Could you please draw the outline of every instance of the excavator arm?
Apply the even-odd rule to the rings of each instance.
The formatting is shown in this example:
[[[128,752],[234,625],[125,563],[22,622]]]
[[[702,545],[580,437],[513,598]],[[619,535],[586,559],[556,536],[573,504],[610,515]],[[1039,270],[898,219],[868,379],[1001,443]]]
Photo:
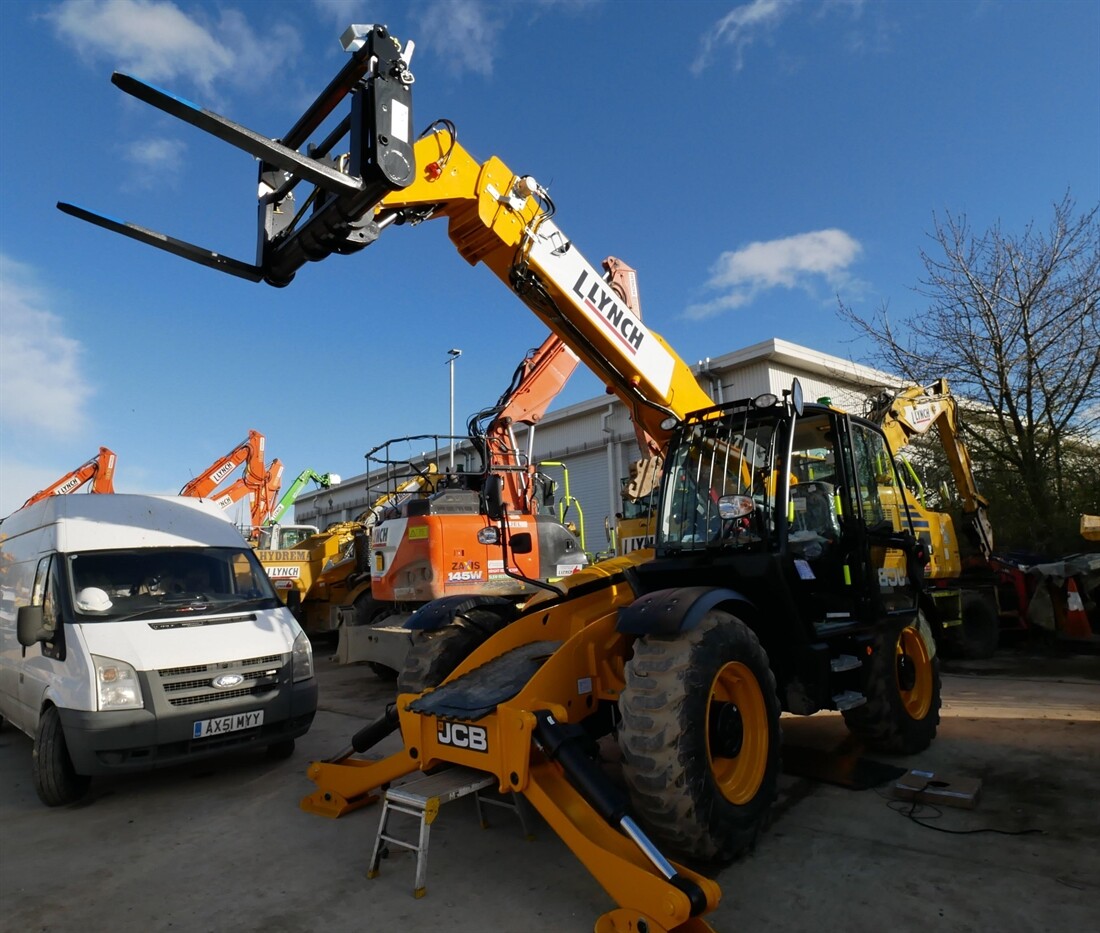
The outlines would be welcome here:
[[[24,508],[52,495],[68,494],[74,492],[90,482],[92,493],[114,493],[113,478],[116,461],[116,454],[105,447],[100,447],[98,454],[42,490],[36,493],[23,504]]]
[[[246,467],[246,473],[244,478],[250,482],[253,488],[258,488],[265,482],[266,470],[264,463],[265,437],[255,430],[250,430],[246,439],[227,454],[213,463],[198,476],[183,486],[179,492],[180,496],[208,497],[243,463]]]
[[[263,523],[267,525],[272,525],[278,523],[283,514],[294,502],[304,486],[311,481],[315,482],[323,489],[339,484],[341,480],[340,475],[333,473],[319,474],[308,467],[300,473],[291,484],[287,490],[272,509]]]
[[[501,471],[505,489],[505,499],[524,512],[530,512],[534,485],[530,480],[535,470],[533,463],[534,428],[544,415],[549,406],[570,378],[578,363],[577,355],[556,335],[550,334],[541,346],[528,352],[515,371],[508,387],[494,406],[477,413],[469,419],[468,428],[471,439],[477,444],[484,444],[483,459],[487,469]],[[528,426],[526,458],[519,454],[514,431],[517,424]]]
[[[895,394],[885,392],[870,403],[867,416],[882,427],[892,450],[896,455],[916,437],[925,436],[934,428],[946,457],[974,537],[985,559],[991,558],[993,547],[993,530],[988,518],[988,501],[978,490],[969,453],[962,437],[957,401],[950,392],[946,378],[928,385],[909,387]]]
[[[212,500],[224,510],[248,496],[252,496],[250,508],[250,523],[255,530],[265,523],[266,516],[270,513],[271,501],[278,495],[283,472],[282,462],[275,458],[267,470],[261,483],[256,484],[247,476],[240,478],[224,490],[214,495]]]

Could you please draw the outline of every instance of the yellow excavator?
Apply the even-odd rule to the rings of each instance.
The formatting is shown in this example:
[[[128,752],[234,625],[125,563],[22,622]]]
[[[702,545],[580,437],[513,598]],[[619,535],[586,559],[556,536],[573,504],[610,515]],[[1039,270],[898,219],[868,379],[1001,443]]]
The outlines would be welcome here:
[[[376,800],[384,787],[418,771],[459,764],[492,775],[500,791],[522,793],[616,902],[594,925],[600,933],[704,931],[721,892],[707,872],[751,847],[777,794],[781,714],[839,710],[849,729],[871,747],[898,753],[921,752],[936,736],[940,705],[935,603],[923,591],[925,547],[890,493],[901,482],[882,427],[831,406],[805,402],[797,380],[788,391],[714,406],[683,361],[638,318],[553,219],[555,207],[545,187],[494,157],[480,162],[459,145],[454,124],[439,119],[417,137],[412,128],[411,50],[378,26],[351,27],[343,38],[351,59],[289,131],[276,142],[123,74],[112,79],[120,88],[233,144],[260,159],[260,247],[251,264],[65,204],[66,212],[230,274],[285,287],[305,263],[362,249],[386,231],[442,219],[455,248],[472,265],[483,264],[605,381],[663,456],[653,546],[591,566],[541,590],[502,621],[496,607],[475,597],[442,598],[422,607],[408,623],[418,634],[394,702],[335,755],[308,768],[316,789],[301,802],[305,810],[335,817]],[[513,507],[502,481],[486,478],[484,540],[499,544],[505,565],[532,548],[530,529],[509,522]],[[597,753],[600,739],[618,742],[625,789],[608,776]],[[338,106],[350,98],[349,112],[318,142],[299,152]],[[401,749],[375,761],[362,756],[396,730]]]
[[[910,386],[895,392],[885,391],[868,402],[866,416],[881,426],[895,454],[917,439],[935,434],[946,457],[963,514],[970,551],[969,556],[951,514],[927,508],[922,483],[907,459],[902,459],[902,496],[919,537],[924,541],[930,558],[926,570],[926,581],[939,610],[945,645],[954,653],[971,659],[992,657],[998,647],[1001,612],[998,599],[997,572],[993,565],[993,530],[988,517],[988,502],[978,489],[969,452],[964,441],[957,399],[951,393],[946,378],[927,385]]]

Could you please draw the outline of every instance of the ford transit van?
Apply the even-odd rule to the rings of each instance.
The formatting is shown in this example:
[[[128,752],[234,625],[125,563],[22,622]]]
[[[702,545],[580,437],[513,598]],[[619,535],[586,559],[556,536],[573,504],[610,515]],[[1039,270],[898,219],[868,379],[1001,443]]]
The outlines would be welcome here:
[[[307,732],[316,711],[317,689],[310,642],[278,597],[252,550],[214,502],[198,498],[103,494],[54,496],[14,513],[0,523],[0,716],[33,738],[33,777],[38,796],[49,806],[71,803],[86,793],[90,777],[165,766],[246,747],[262,747],[278,757],[291,754],[295,738]]]

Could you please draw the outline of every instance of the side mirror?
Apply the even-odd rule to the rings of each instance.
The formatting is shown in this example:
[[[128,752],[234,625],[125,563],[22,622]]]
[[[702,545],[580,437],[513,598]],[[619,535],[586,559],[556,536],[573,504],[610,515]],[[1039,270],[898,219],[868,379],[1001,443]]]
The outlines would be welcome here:
[[[484,496],[487,516],[493,521],[501,521],[504,512],[503,493],[503,480],[498,474],[490,474],[486,479],[484,485]]]
[[[533,541],[531,533],[527,532],[522,532],[511,535],[509,539],[509,545],[510,549],[513,554],[528,554],[532,552],[533,548]]]
[[[724,521],[736,519],[753,514],[755,507],[755,502],[750,496],[738,495],[721,496],[718,500],[718,511],[720,519]]]
[[[37,643],[47,641],[51,633],[47,631],[44,625],[43,606],[34,606],[26,605],[18,608],[17,619],[17,638],[20,644],[25,647],[30,647]]]

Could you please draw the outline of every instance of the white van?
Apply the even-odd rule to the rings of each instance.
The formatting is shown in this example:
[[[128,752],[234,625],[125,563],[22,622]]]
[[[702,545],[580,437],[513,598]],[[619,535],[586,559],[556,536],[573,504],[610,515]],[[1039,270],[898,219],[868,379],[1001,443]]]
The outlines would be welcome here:
[[[214,502],[187,496],[53,495],[0,521],[0,716],[33,738],[33,780],[39,797],[50,806],[70,803],[85,794],[91,776],[155,768],[248,746],[265,747],[273,756],[288,756],[314,719],[318,694],[309,640],[277,595],[252,550]]]

